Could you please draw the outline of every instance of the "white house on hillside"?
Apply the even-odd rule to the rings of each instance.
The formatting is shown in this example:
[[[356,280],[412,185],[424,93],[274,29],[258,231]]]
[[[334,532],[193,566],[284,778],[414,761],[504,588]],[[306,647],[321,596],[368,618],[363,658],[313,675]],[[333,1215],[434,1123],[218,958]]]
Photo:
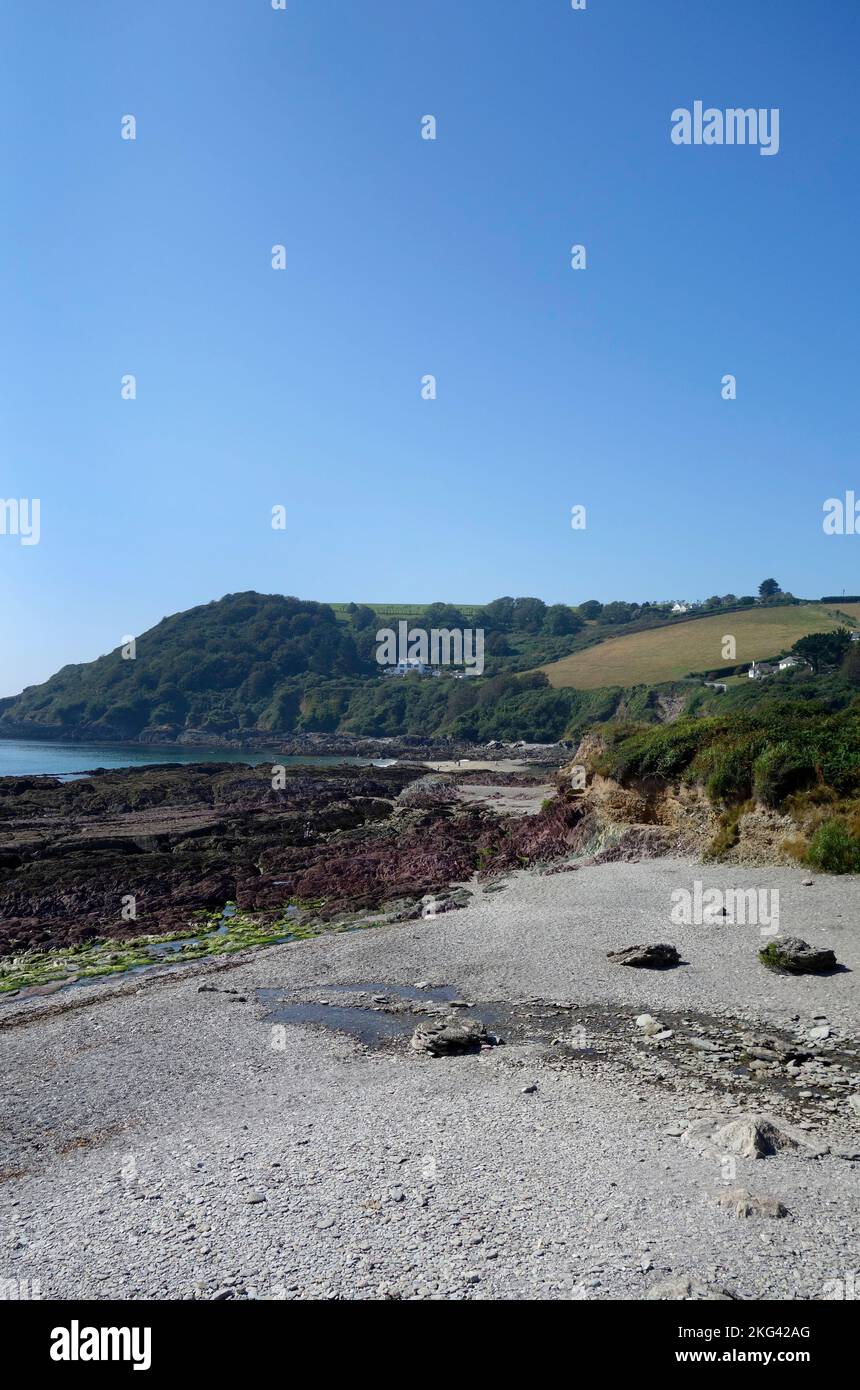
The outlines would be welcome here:
[[[797,668],[809,668],[810,663],[799,657],[790,655],[781,658],[778,664],[778,669],[781,671]]]
[[[748,677],[752,679],[763,679],[774,674],[776,667],[771,663],[754,661],[751,665],[747,673]]]
[[[398,661],[396,665],[390,669],[392,674],[403,676],[414,673],[423,676],[437,674],[436,670],[423,662],[417,658],[405,658]]]

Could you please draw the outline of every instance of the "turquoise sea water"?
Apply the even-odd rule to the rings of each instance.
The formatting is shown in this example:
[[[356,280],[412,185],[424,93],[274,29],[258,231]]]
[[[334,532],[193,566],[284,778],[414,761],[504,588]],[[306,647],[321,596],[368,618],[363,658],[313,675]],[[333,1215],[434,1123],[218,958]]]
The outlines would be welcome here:
[[[41,741],[0,739],[0,776],[14,776],[44,774],[75,776],[97,768],[107,769],[167,763],[188,764],[206,762],[257,764],[308,765],[344,764],[367,765],[374,761],[367,758],[327,756],[286,756],[273,750],[236,751],[231,750],[153,747],[134,744],[87,744]],[[394,760],[377,760],[385,765]]]

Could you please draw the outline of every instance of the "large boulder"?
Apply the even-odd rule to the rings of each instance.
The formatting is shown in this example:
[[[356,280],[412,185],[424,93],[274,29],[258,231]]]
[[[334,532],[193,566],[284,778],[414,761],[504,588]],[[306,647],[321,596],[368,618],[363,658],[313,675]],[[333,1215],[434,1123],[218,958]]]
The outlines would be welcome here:
[[[785,1150],[800,1151],[808,1147],[803,1139],[775,1122],[773,1118],[763,1113],[739,1116],[726,1122],[720,1116],[712,1116],[693,1122],[684,1133],[682,1141],[706,1158],[719,1159],[729,1154],[748,1159],[762,1159]]]
[[[835,954],[830,948],[814,948],[801,939],[794,937],[786,937],[773,940],[759,952],[759,959],[770,969],[781,973],[802,974],[813,974],[831,972],[837,965]]]
[[[484,1025],[478,1020],[464,1019],[453,1016],[443,1020],[430,1020],[419,1023],[410,1042],[413,1049],[435,1057],[466,1054],[478,1051],[489,1042]]]

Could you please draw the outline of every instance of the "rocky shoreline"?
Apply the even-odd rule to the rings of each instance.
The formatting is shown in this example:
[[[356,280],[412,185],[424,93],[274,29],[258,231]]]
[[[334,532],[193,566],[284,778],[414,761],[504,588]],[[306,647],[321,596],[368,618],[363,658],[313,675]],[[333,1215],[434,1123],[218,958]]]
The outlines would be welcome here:
[[[330,757],[386,759],[402,758],[424,762],[459,760],[503,761],[512,758],[524,758],[533,763],[558,768],[569,756],[574,745],[570,740],[555,744],[495,741],[480,744],[448,737],[434,739],[415,736],[378,737],[308,732],[295,735],[248,732],[238,737],[225,736],[206,730],[189,729],[177,736],[174,729],[150,730],[135,739],[111,739],[71,727],[31,723],[3,724],[2,739],[26,739],[82,745],[109,745],[186,750],[267,752],[274,751],[290,757]]]
[[[664,853],[699,822],[593,774],[584,792],[546,762],[515,762],[505,758],[458,761],[287,767],[202,762],[106,770],[69,782],[43,776],[0,779],[0,1029],[14,1079],[5,1113],[0,1201],[7,1208],[0,1254],[4,1278],[41,1282],[42,1297],[234,1299],[814,1299],[836,1297],[853,1277],[860,1045],[856,1032],[858,882],[803,878],[796,868],[705,864]],[[704,877],[721,890],[766,885],[781,892],[783,920],[814,974],[769,969],[758,931],[729,921],[681,928],[669,918],[674,892]]]
[[[0,778],[0,957],[24,951],[66,948],[106,937],[123,943],[144,935],[188,930],[197,914],[220,912],[229,904],[265,919],[292,907],[306,919],[325,922],[368,909],[406,917],[420,913],[424,896],[441,893],[494,862],[504,868],[522,848],[522,835],[509,812],[518,795],[537,805],[538,815],[529,818],[546,851],[561,825],[540,810],[541,771],[479,773],[462,767],[456,774],[431,773],[421,764],[399,763],[384,767],[290,766],[274,778],[271,766],[204,763],[107,770],[69,782],[41,776]]]

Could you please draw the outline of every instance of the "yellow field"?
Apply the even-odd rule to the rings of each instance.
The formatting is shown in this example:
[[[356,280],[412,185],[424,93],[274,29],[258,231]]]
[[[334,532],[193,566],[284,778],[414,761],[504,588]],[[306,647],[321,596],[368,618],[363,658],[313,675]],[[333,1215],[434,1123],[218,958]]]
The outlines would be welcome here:
[[[792,607],[763,608],[707,617],[612,639],[543,667],[553,687],[593,688],[658,683],[679,679],[694,671],[710,670],[773,657],[789,649],[800,637],[814,631],[826,631],[845,624],[845,617],[860,619],[860,605],[847,605],[843,608],[811,604]],[[736,657],[728,659],[722,657],[723,637],[733,635],[736,641]]]

